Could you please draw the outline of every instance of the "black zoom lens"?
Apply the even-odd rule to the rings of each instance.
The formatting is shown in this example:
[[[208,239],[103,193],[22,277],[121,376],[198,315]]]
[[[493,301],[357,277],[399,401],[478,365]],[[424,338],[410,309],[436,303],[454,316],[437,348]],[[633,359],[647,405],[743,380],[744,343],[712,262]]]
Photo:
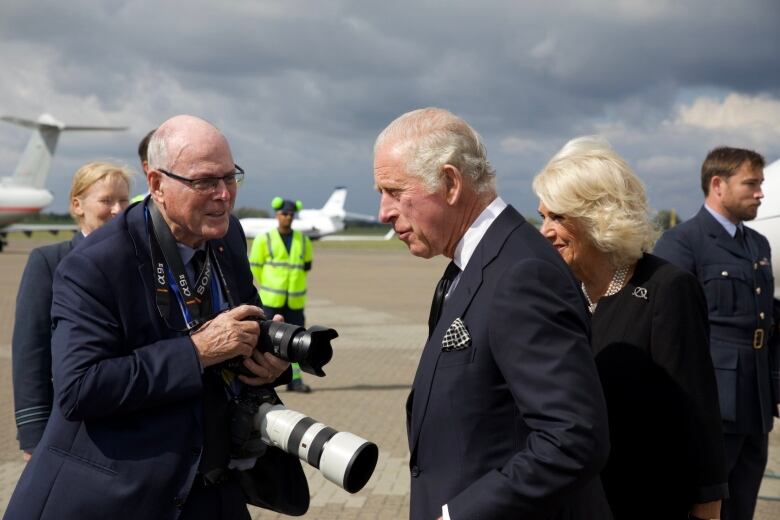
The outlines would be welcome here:
[[[330,341],[338,336],[337,332],[333,329],[315,325],[308,329],[295,325],[269,320],[260,320],[261,330],[258,348],[262,351],[272,353],[276,356],[287,361],[298,363],[303,371],[321,377],[325,375],[322,367],[332,359],[332,348]]]

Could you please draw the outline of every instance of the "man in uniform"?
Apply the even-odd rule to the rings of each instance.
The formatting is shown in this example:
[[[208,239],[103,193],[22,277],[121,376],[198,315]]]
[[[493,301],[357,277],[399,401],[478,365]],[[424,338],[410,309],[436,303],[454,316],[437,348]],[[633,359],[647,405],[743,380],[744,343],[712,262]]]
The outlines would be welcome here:
[[[276,211],[277,229],[257,236],[252,245],[249,261],[267,316],[282,315],[286,323],[305,326],[304,308],[306,300],[307,274],[312,264],[312,247],[311,240],[300,232],[292,229],[292,225],[296,212],[302,208],[301,202],[275,197],[272,202],[272,206]],[[286,388],[291,391],[309,393],[312,389],[303,382],[299,365],[292,362],[293,378]]]
[[[710,329],[710,347],[716,375],[725,440],[730,497],[723,501],[722,516],[724,520],[752,519],[762,477],[767,461],[768,433],[772,428],[778,397],[773,389],[771,371],[774,343],[768,342],[772,324],[773,288],[769,243],[764,236],[742,224],[755,218],[763,195],[762,190],[764,158],[754,151],[720,146],[710,152],[702,165],[701,180],[705,201],[697,215],[690,220],[666,232],[656,246],[654,253],[695,274],[704,288],[708,302]]]

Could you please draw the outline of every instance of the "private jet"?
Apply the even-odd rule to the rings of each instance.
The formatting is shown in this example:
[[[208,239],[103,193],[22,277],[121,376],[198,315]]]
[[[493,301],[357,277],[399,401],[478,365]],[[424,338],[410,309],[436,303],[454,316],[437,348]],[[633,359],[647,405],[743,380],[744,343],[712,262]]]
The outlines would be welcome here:
[[[333,238],[328,236],[343,230],[345,226],[345,221],[353,220],[367,222],[377,222],[375,217],[346,212],[344,208],[347,192],[347,187],[336,187],[322,208],[318,209],[304,209],[300,210],[293,221],[292,227],[313,239],[320,239],[324,237]],[[253,238],[278,227],[278,221],[274,218],[242,218],[240,222],[247,237]]]
[[[20,231],[29,235],[34,231],[48,231],[55,234],[61,231],[73,231],[77,229],[75,225],[15,224],[19,221],[39,212],[53,201],[54,197],[44,186],[51,169],[52,160],[60,133],[64,131],[115,131],[126,130],[126,127],[88,126],[78,126],[66,125],[48,114],[43,114],[36,121],[8,116],[0,116],[0,120],[34,130],[25,150],[12,176],[0,178],[0,251],[2,251],[7,233],[16,231]]]

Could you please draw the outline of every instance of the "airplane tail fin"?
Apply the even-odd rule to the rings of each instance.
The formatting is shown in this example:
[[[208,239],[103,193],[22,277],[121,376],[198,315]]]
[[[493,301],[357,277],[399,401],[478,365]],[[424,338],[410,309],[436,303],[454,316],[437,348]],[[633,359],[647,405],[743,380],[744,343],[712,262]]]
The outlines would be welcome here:
[[[52,158],[55,151],[60,132],[65,131],[113,131],[126,130],[128,127],[98,126],[79,126],[67,125],[55,119],[51,115],[43,114],[36,121],[9,116],[0,116],[0,120],[23,127],[34,129],[26,148],[10,180],[14,185],[38,188],[43,188],[46,178],[50,172]]]
[[[344,208],[347,191],[346,187],[336,187],[329,198],[324,205],[321,210],[325,214],[329,216],[341,216],[343,219],[344,213]]]

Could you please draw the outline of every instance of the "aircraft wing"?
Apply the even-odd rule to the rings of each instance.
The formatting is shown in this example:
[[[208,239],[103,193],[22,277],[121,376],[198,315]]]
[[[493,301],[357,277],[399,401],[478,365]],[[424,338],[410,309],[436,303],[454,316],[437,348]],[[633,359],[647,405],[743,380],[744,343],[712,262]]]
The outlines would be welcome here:
[[[384,235],[359,235],[337,234],[329,235],[321,237],[320,240],[327,241],[385,241],[390,240],[395,236],[395,232],[392,228]]]
[[[355,213],[347,212],[344,215],[344,221],[347,222],[353,221],[362,222],[368,222],[373,223],[377,222],[377,218],[375,216]]]
[[[78,232],[79,230],[78,226],[74,224],[11,224],[0,229],[0,235],[4,236],[8,233],[19,232],[23,233],[28,236],[35,232],[44,231],[56,235],[60,232]]]

